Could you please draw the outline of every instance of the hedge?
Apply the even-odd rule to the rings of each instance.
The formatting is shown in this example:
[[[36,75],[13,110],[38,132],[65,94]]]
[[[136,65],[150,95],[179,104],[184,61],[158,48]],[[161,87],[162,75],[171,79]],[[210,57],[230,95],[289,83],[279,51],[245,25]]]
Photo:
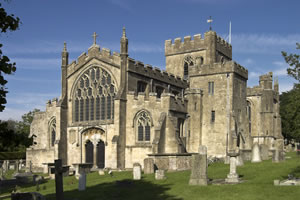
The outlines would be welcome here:
[[[25,159],[26,157],[26,152],[0,152],[0,160],[10,160],[21,159]]]

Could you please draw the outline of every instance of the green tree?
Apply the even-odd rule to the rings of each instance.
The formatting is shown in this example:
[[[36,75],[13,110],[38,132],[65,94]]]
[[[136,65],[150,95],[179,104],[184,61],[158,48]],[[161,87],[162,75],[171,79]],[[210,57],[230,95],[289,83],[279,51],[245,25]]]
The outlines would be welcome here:
[[[300,82],[300,55],[296,54],[294,54],[290,53],[288,56],[288,53],[283,51],[281,52],[285,60],[290,66],[287,70],[288,74],[289,75],[296,79],[296,80]],[[298,43],[296,43],[296,49],[300,49],[300,44]]]
[[[282,130],[283,136],[289,140],[294,139],[300,142],[300,55],[289,53],[282,51],[282,55],[286,62],[290,66],[287,70],[287,74],[292,77],[296,79],[298,83],[294,85],[293,89],[287,92],[283,92],[280,96],[280,102],[281,100],[280,109],[280,113],[282,121]],[[296,49],[300,49],[300,44],[296,42]]]
[[[4,77],[4,74],[11,74],[15,72],[16,70],[16,63],[10,63],[10,59],[6,56],[3,53],[1,49],[4,45],[0,43],[0,112],[4,110],[5,106],[3,105],[7,103],[6,99],[7,89],[5,86],[7,82]],[[0,27],[1,33],[5,33],[8,31],[14,31],[18,29],[20,23],[20,19],[12,14],[8,14],[2,6],[1,2],[0,5]]]
[[[0,121],[0,152],[7,152],[20,151],[25,152],[26,148],[32,145],[32,138],[29,138],[30,130],[30,126],[33,120],[33,117],[35,113],[41,111],[37,109],[34,109],[34,110],[27,113],[22,116],[22,121],[9,120],[5,121]]]

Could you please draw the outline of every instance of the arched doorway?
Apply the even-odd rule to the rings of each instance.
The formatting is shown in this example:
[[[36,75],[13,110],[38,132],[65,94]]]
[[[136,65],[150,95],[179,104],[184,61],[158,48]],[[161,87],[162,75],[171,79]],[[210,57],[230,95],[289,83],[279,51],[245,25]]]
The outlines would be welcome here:
[[[105,143],[101,140],[100,140],[97,145],[97,164],[98,168],[104,168],[105,166]]]
[[[89,163],[93,163],[93,152],[94,146],[93,144],[89,139],[85,145],[85,153],[86,157],[85,155],[86,161],[84,162]]]

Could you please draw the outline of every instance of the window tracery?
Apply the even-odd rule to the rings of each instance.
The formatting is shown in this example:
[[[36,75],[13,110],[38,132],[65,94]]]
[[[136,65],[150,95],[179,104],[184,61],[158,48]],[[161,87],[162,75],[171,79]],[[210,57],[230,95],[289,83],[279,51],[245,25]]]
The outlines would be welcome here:
[[[146,111],[142,111],[142,112],[138,114],[136,123],[137,125],[137,141],[140,142],[149,142],[151,137],[151,119],[149,115]]]
[[[74,119],[72,119],[76,122],[89,121],[99,120],[103,121],[108,120],[112,120],[114,116],[114,98],[117,92],[115,82],[109,73],[105,70],[99,67],[93,67],[89,69],[82,75],[77,83],[74,94]]]
[[[184,60],[184,79],[188,79],[188,75],[189,67],[194,65],[194,61],[192,57],[190,56],[186,56]]]

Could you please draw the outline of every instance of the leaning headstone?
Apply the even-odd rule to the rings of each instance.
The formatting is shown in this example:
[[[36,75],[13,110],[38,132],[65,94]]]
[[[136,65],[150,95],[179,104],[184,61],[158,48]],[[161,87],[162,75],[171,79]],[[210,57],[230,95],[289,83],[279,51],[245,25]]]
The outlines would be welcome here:
[[[261,162],[261,160],[260,149],[258,143],[256,143],[253,145],[252,152],[252,157],[251,162],[255,163],[256,162]]]
[[[157,180],[161,180],[166,179],[165,172],[165,170],[159,169],[155,171],[155,179]]]
[[[260,149],[261,159],[263,160],[267,160],[269,155],[269,149],[267,145],[263,144],[261,146],[260,144]]]
[[[134,163],[133,166],[133,179],[136,180],[140,180],[141,178],[141,165],[138,163]]]
[[[207,150],[206,146],[201,145],[199,148],[199,154],[193,155],[192,156],[192,167],[191,174],[189,182],[190,185],[207,185]]]
[[[145,158],[144,161],[144,174],[153,174],[154,172],[154,162],[153,158]]]
[[[12,192],[14,193],[11,193],[11,200],[46,200],[46,198],[42,195],[40,193],[34,192],[18,193],[20,192],[16,193]]]

